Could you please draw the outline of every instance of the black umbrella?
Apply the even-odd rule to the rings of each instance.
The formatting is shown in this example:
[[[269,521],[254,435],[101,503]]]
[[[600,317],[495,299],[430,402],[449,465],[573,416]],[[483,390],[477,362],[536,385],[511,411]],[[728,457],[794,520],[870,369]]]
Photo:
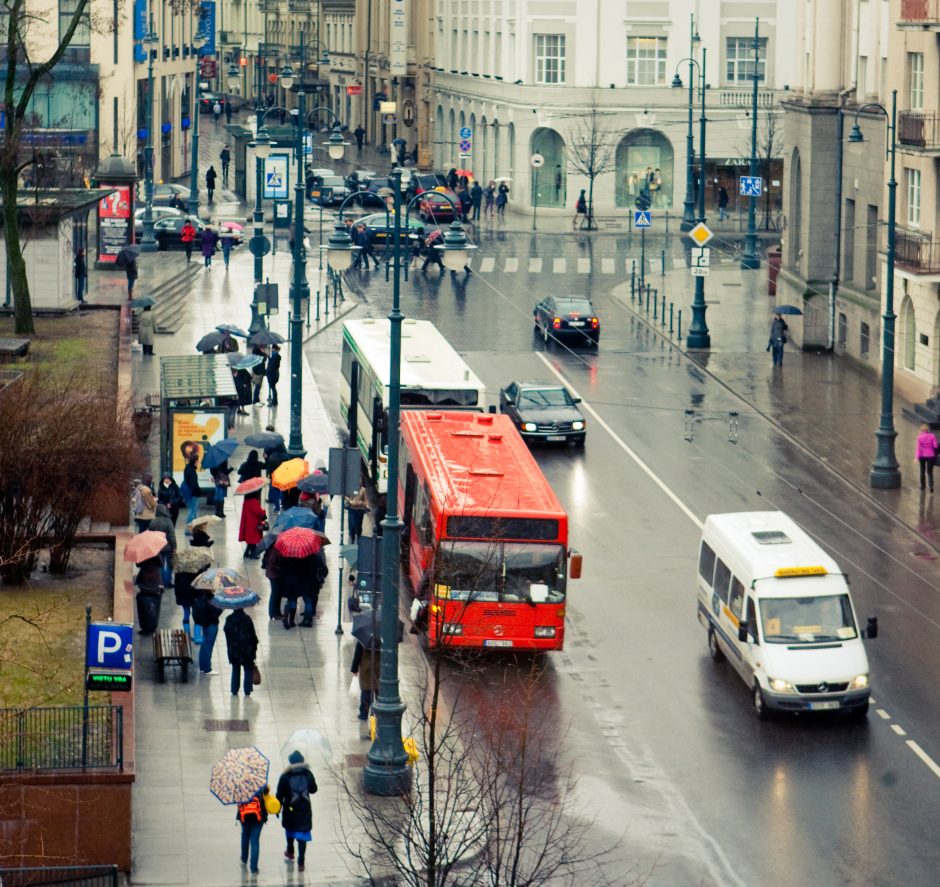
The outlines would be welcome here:
[[[203,336],[196,344],[196,349],[201,352],[207,353],[212,351],[220,345],[224,338],[223,333],[213,331]]]
[[[772,313],[782,315],[802,315],[803,313],[798,307],[790,305],[779,305],[772,309]]]
[[[380,612],[375,609],[368,609],[353,615],[352,632],[353,637],[367,649],[378,648],[380,637]]]
[[[328,493],[329,477],[327,473],[315,472],[299,480],[296,487],[302,492],[311,493]]]
[[[281,344],[286,341],[285,337],[275,331],[266,329],[254,334],[250,339],[248,344],[255,345],[259,345],[263,346],[277,344]]]
[[[124,268],[132,262],[136,260],[140,254],[141,250],[140,246],[136,244],[128,244],[119,251],[115,260],[115,265],[120,268]]]
[[[129,306],[134,309],[156,306],[156,300],[151,296],[147,295],[132,299]]]
[[[244,442],[247,446],[265,449],[272,448],[284,444],[284,436],[276,432],[265,432],[251,433],[244,438]]]

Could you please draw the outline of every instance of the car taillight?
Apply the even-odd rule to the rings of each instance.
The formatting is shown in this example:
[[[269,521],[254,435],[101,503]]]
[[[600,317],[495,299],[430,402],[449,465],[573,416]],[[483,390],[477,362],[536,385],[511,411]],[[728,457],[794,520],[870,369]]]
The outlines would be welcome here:
[[[552,324],[554,329],[560,329],[561,324],[561,320],[558,316],[553,319],[553,324]]]
[[[596,330],[599,326],[599,319],[596,317],[592,317],[591,320],[591,327]]]

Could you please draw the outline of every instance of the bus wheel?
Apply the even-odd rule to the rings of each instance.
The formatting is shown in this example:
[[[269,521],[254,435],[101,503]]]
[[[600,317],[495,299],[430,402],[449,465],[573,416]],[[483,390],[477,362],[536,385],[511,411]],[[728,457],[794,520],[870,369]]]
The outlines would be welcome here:
[[[708,650],[711,658],[714,663],[721,663],[726,659],[717,641],[717,638],[713,629],[709,629],[707,637]]]
[[[763,695],[763,693],[758,683],[755,682],[753,689],[752,701],[758,720],[763,721],[768,720],[769,714]]]

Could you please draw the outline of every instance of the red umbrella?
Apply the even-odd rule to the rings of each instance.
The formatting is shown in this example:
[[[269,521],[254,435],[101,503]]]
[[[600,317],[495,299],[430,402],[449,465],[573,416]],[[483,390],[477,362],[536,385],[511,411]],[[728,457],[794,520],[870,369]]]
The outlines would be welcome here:
[[[323,548],[323,541],[315,531],[302,527],[295,527],[284,531],[279,534],[274,544],[278,552],[285,557],[296,558],[304,558],[318,553]]]
[[[243,495],[255,492],[266,486],[267,482],[263,477],[256,477],[250,478],[238,484],[235,490],[235,495]]]

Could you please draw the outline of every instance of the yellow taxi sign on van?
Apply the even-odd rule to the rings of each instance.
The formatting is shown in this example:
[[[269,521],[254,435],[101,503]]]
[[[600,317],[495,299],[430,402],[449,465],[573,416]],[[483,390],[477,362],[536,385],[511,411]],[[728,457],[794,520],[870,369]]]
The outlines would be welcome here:
[[[790,578],[802,576],[814,576],[827,575],[828,571],[824,566],[818,565],[813,566],[783,567],[776,570],[774,574],[776,578]]]

